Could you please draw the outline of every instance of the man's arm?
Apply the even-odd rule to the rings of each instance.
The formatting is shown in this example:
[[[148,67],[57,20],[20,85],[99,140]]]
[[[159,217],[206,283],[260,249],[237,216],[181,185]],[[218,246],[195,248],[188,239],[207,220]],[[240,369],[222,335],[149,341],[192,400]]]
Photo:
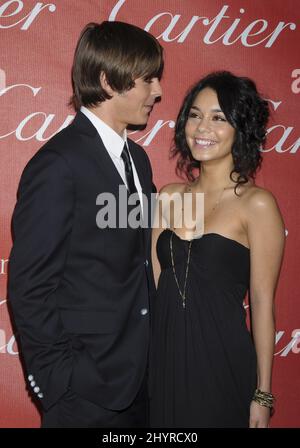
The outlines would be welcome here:
[[[10,258],[9,271],[9,301],[21,343],[21,349],[30,383],[46,410],[66,391],[70,379],[72,364],[71,344],[60,320],[59,311],[55,293],[62,278],[71,236],[75,194],[71,171],[63,157],[54,151],[42,150],[30,161],[23,173],[18,192],[18,199],[13,216],[14,243]]]

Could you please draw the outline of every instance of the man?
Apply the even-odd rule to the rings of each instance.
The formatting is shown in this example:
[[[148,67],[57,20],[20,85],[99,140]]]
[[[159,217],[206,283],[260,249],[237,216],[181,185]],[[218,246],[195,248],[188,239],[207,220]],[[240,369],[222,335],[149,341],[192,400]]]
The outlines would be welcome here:
[[[17,204],[13,216],[14,243],[10,259],[9,297],[25,363],[28,384],[43,407],[42,427],[146,427],[148,423],[146,376],[149,338],[149,299],[153,290],[153,276],[150,261],[150,227],[102,227],[97,217],[102,192],[113,194],[119,207],[119,186],[123,186],[129,194],[138,194],[137,206],[143,216],[151,216],[142,200],[142,192],[149,200],[153,188],[151,166],[144,150],[126,137],[127,125],[145,126],[155,102],[161,95],[160,79],[163,71],[162,48],[153,36],[135,26],[119,22],[86,25],[77,44],[72,71],[73,89],[73,101],[78,112],[72,124],[53,137],[32,159],[24,170],[19,187]]]

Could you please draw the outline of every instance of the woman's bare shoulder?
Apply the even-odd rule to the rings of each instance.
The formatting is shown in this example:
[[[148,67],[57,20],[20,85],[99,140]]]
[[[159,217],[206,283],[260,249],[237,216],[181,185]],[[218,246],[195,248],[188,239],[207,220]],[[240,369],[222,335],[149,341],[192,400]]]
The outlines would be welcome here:
[[[180,193],[184,192],[186,188],[186,184],[184,183],[169,183],[171,184],[167,184],[160,189],[159,194],[166,193],[170,195],[174,193]]]
[[[247,207],[253,208],[262,207],[268,207],[276,205],[276,200],[273,194],[268,190],[264,188],[254,185],[249,185],[242,190],[243,201]]]
[[[282,221],[281,213],[275,197],[270,191],[264,188],[255,185],[251,185],[245,189],[242,195],[241,209],[244,216],[249,223],[251,221],[256,222],[259,220],[265,220],[267,216],[271,219],[276,219],[280,217]]]

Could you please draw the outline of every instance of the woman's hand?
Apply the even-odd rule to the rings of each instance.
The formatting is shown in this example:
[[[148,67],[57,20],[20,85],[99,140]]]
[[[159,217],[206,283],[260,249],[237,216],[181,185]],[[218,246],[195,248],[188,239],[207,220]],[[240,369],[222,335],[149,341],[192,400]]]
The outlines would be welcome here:
[[[254,401],[252,401],[250,407],[250,409],[249,428],[268,428],[269,426],[270,414],[270,408],[261,405]]]

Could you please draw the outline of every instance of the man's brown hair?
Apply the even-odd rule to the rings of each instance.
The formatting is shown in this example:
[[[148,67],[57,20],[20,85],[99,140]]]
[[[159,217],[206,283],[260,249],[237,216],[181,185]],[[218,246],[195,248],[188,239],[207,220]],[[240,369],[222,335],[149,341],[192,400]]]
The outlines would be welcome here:
[[[71,101],[77,111],[81,106],[92,107],[112,97],[100,85],[100,74],[104,73],[108,83],[113,90],[119,93],[129,90],[135,85],[135,79],[143,77],[146,81],[156,77],[161,79],[163,68],[163,49],[157,40],[149,33],[129,23],[104,21],[100,24],[90,23],[83,29],[76,47],[72,70],[73,95]]]

